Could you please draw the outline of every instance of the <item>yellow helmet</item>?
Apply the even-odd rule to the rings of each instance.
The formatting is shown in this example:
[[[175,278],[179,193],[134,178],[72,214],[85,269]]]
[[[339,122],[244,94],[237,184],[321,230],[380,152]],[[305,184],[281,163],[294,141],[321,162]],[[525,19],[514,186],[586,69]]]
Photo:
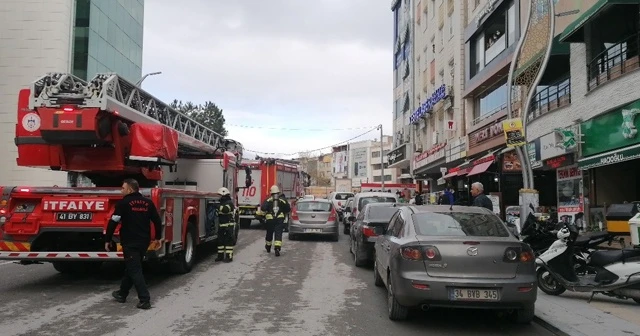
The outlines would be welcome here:
[[[230,195],[230,191],[227,188],[223,187],[218,189],[218,194],[220,194],[222,196]]]
[[[280,193],[279,187],[277,185],[273,185],[270,189],[270,194],[273,194]]]

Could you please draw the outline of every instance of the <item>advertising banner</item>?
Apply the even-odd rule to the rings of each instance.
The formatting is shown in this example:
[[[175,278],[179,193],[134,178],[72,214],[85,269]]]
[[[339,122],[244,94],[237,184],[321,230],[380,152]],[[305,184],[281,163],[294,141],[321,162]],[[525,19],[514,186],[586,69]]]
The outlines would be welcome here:
[[[368,175],[368,160],[369,158],[367,148],[354,148],[356,149],[351,149],[352,153],[353,163],[351,164],[352,168],[352,172],[351,176],[355,178],[366,178]]]
[[[334,152],[333,155],[333,165],[334,163],[333,172],[335,174],[347,174],[348,160],[347,152],[346,151],[342,151],[340,152]]]
[[[577,165],[575,165],[557,169],[558,222],[574,222],[576,214],[583,212],[582,193],[582,172]]]

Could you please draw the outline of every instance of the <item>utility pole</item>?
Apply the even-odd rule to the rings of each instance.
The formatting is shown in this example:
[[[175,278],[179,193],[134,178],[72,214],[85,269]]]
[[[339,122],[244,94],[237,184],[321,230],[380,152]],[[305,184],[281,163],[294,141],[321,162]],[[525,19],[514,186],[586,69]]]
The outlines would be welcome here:
[[[381,166],[381,190],[384,191],[385,181],[384,156],[385,158],[383,147],[384,149],[383,138],[383,128],[381,123],[378,127],[380,131],[380,150],[381,156],[380,154]]]
[[[136,82],[136,86],[139,87],[145,79],[149,76],[159,75],[163,73],[161,72],[151,72],[153,73],[148,73],[146,74],[140,79]]]

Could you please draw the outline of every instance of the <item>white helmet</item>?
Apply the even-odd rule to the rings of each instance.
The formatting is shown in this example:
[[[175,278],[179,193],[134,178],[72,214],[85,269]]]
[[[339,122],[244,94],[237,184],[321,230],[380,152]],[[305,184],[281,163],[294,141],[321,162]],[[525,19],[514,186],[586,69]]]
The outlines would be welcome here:
[[[218,189],[218,194],[220,194],[222,196],[230,195],[230,191],[227,188],[223,187]]]
[[[273,185],[270,189],[270,194],[273,194],[280,193],[279,187],[277,185]]]

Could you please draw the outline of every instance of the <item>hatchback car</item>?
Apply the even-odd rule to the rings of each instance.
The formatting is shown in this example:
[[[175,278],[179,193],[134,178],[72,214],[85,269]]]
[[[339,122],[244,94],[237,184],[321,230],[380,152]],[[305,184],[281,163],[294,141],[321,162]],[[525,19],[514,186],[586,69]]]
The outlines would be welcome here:
[[[330,236],[333,241],[339,241],[339,223],[336,211],[331,201],[326,199],[314,199],[314,200],[300,199],[292,209],[289,222],[289,239],[296,240],[299,235],[317,235]]]
[[[397,203],[399,199],[398,195],[388,192],[362,192],[364,193],[359,193],[354,196],[354,200],[352,206],[345,208],[344,212],[350,212],[350,216],[349,220],[345,223],[344,234],[349,234],[350,230],[349,229],[351,223],[353,223],[366,204],[371,203]]]
[[[393,216],[383,236],[379,237],[375,245],[374,280],[376,286],[386,286],[388,299],[388,315],[391,320],[407,319],[408,310],[413,308],[446,307],[499,309],[510,311],[516,322],[528,323],[533,319],[537,294],[536,272],[533,252],[528,245],[518,240],[495,214],[484,208],[457,206],[407,206],[399,208]]]
[[[383,234],[388,225],[389,221],[397,210],[399,206],[403,206],[403,204],[389,203],[370,203],[365,206],[356,220],[351,226],[350,231],[350,252],[353,253],[355,266],[360,267],[373,263],[374,253],[374,244],[380,234]]]

